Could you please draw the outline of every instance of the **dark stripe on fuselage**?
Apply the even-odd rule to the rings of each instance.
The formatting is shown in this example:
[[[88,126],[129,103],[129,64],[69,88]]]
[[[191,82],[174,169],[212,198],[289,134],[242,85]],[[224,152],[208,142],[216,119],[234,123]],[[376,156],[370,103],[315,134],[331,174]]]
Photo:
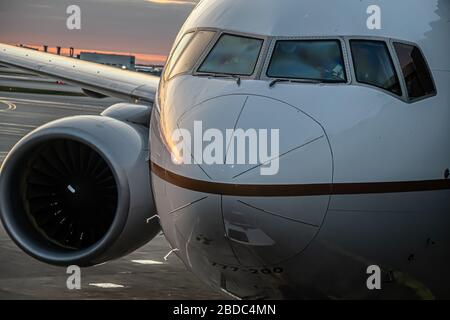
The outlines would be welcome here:
[[[279,197],[302,196],[337,195],[368,194],[397,193],[425,191],[444,190],[450,189],[450,180],[405,181],[403,182],[385,182],[363,183],[303,184],[269,185],[240,184],[220,183],[194,179],[182,176],[167,170],[152,162],[151,163],[151,171],[163,180],[179,187],[199,192],[232,196],[250,196]]]

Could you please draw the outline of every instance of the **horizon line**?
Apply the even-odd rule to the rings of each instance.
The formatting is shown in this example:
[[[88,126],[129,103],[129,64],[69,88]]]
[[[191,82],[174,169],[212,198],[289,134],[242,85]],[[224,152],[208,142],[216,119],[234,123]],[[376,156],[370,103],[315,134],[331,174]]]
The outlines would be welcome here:
[[[103,54],[131,55],[136,58],[136,63],[141,64],[164,65],[167,60],[167,55],[132,52],[106,50],[102,50],[83,48],[79,49],[74,47],[74,54],[78,55],[82,52],[93,52]],[[44,45],[38,45],[32,44],[20,43],[14,42],[16,43],[6,43],[8,44],[18,46],[22,45],[25,47],[36,49],[42,52]],[[68,56],[70,51],[70,47],[61,47],[61,55]],[[50,46],[49,44],[47,53],[51,53],[56,54],[57,48],[56,46]]]

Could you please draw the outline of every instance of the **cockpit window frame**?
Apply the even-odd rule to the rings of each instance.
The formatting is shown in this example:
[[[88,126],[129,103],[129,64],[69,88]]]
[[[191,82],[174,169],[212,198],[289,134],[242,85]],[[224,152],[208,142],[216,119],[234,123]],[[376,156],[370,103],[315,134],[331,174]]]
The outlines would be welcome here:
[[[199,71],[200,68],[213,49],[214,49],[223,35],[227,35],[262,40],[262,44],[252,75],[237,75],[240,79],[254,80],[258,79],[260,74],[261,66],[263,64],[269,41],[270,36],[264,36],[230,30],[215,29],[216,31],[216,36],[212,40],[209,47],[205,50],[202,56],[200,57],[198,62],[194,65],[193,72],[193,76],[200,76],[209,73]],[[230,75],[227,73],[216,73],[222,75]]]
[[[391,52],[392,50],[393,57],[392,57],[395,65],[398,70],[401,84],[405,97],[405,102],[411,104],[427,99],[437,96],[438,90],[432,69],[430,65],[427,57],[424,53],[421,47],[416,43],[404,40],[397,39],[393,38],[388,39]],[[416,98],[411,98],[409,95],[407,86],[401,65],[397,52],[394,45],[396,43],[412,46],[419,50],[424,60],[432,82],[434,89],[433,93]]]
[[[271,37],[270,45],[267,52],[262,70],[260,80],[271,81],[275,79],[290,80],[294,80],[297,78],[277,77],[272,77],[268,75],[269,68],[273,57],[275,48],[278,41],[317,41],[324,40],[339,41],[344,65],[346,81],[340,82],[328,82],[326,81],[320,84],[327,85],[340,86],[347,85],[351,84],[352,80],[349,63],[348,52],[344,37],[336,36],[293,36],[289,37]]]
[[[169,78],[171,71],[171,70],[178,61],[180,57],[186,49],[187,46],[189,45],[196,33],[196,31],[187,31],[181,36],[177,39],[176,43],[170,52],[163,71],[161,75],[161,77],[164,81],[168,81],[172,78]],[[188,41],[185,46],[180,53],[179,57],[175,60],[177,61],[172,61],[174,58],[174,54],[178,48],[181,44],[182,40],[187,36],[190,34],[192,34],[191,38]]]
[[[180,54],[177,60],[173,64],[171,69],[173,69],[180,59],[195,37],[196,37],[197,33],[201,31],[214,32],[214,34],[211,39],[209,43],[207,44],[197,60],[202,60],[204,55],[208,52],[218,39],[218,29],[212,28],[191,28],[193,29],[186,30],[181,37],[179,37],[177,44],[171,52],[169,56],[171,58],[167,61],[171,63],[172,56],[178,46],[183,38],[188,34],[192,33],[192,37],[186,45],[182,52]],[[184,72],[179,73],[171,75],[169,74],[163,80],[167,82],[171,80],[176,77],[188,74],[192,74],[193,70],[196,70],[198,62],[196,62],[192,68]],[[166,70],[170,73],[173,70]],[[162,74],[164,75],[166,71]]]
[[[418,44],[400,39],[386,37],[370,36],[366,35],[362,36],[339,35],[329,36],[267,36],[225,29],[203,27],[186,29],[183,34],[177,40],[179,43],[186,34],[194,33],[188,45],[199,31],[209,31],[215,33],[192,68],[185,72],[174,75],[170,78],[163,81],[167,82],[182,75],[200,76],[208,73],[198,71],[205,60],[223,35],[239,36],[262,40],[263,41],[253,73],[248,76],[242,75],[238,75],[239,78],[247,80],[260,80],[269,82],[275,79],[292,80],[296,78],[283,78],[271,77],[267,75],[268,69],[272,59],[277,41],[290,40],[294,41],[309,40],[332,40],[340,42],[343,61],[345,66],[345,70],[346,82],[324,82],[320,85],[333,86],[343,86],[347,85],[360,86],[376,90],[409,104],[433,97],[438,94],[438,90],[432,69],[427,58],[422,49]],[[401,87],[402,95],[398,95],[385,89],[373,85],[360,82],[357,80],[351,48],[351,40],[378,41],[385,43]],[[417,98],[410,98],[408,94],[407,89],[400,62],[393,43],[399,43],[409,45],[418,48],[424,58],[431,76],[436,93]]]
[[[349,47],[350,53],[351,51],[352,67],[353,73],[355,77],[354,78],[355,83],[359,85],[365,85],[372,88],[376,88],[384,92],[392,94],[393,97],[399,98],[403,100],[405,96],[405,92],[404,88],[400,79],[400,75],[399,70],[394,60],[394,55],[393,57],[394,52],[389,44],[389,39],[383,38],[381,40],[365,37],[362,39],[358,39],[354,37],[348,38]],[[402,94],[397,94],[394,92],[380,86],[378,86],[372,83],[368,83],[358,80],[356,73],[357,68],[354,61],[354,53],[352,47],[352,41],[358,42],[359,41],[368,43],[372,42],[373,43],[383,43],[388,54],[389,62],[392,68],[395,73],[396,78]]]
[[[401,69],[399,65],[398,60],[396,57],[396,53],[393,47],[390,42],[390,38],[381,37],[373,36],[346,36],[345,39],[346,45],[349,51],[349,65],[351,66],[352,80],[351,85],[364,87],[379,91],[389,95],[394,98],[400,100],[404,102],[408,102],[407,96],[405,93],[405,85],[403,80],[401,76]],[[351,52],[351,41],[354,40],[381,42],[385,43],[387,49],[390,56],[391,61],[397,76],[402,93],[401,95],[395,94],[395,93],[380,87],[374,85],[361,82],[358,81],[356,75],[356,70],[354,66],[353,54]]]

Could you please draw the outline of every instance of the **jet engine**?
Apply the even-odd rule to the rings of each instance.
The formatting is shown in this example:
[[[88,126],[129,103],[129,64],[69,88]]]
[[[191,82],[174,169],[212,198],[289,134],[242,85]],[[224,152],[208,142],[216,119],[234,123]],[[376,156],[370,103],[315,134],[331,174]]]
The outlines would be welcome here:
[[[17,143],[4,161],[0,175],[0,213],[5,228],[17,245],[30,255],[44,262],[56,265],[69,265],[90,266],[123,256],[135,250],[155,237],[160,230],[153,199],[148,162],[149,151],[148,142],[148,129],[151,107],[128,104],[117,104],[105,110],[101,116],[78,116],[66,118],[49,123],[33,131]]]

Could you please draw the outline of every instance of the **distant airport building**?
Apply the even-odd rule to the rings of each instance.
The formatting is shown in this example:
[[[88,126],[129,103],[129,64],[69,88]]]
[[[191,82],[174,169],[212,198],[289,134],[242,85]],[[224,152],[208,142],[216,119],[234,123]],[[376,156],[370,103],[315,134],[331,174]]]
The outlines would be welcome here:
[[[160,76],[164,67],[165,66],[157,65],[136,65],[136,71],[139,72],[146,73],[158,76]]]
[[[19,47],[28,49],[38,51],[38,49],[36,48],[31,47],[21,44],[19,44]]]
[[[91,52],[81,52],[79,56],[81,60],[83,60],[102,64],[120,68],[135,71],[135,56],[124,55],[106,54]]]

